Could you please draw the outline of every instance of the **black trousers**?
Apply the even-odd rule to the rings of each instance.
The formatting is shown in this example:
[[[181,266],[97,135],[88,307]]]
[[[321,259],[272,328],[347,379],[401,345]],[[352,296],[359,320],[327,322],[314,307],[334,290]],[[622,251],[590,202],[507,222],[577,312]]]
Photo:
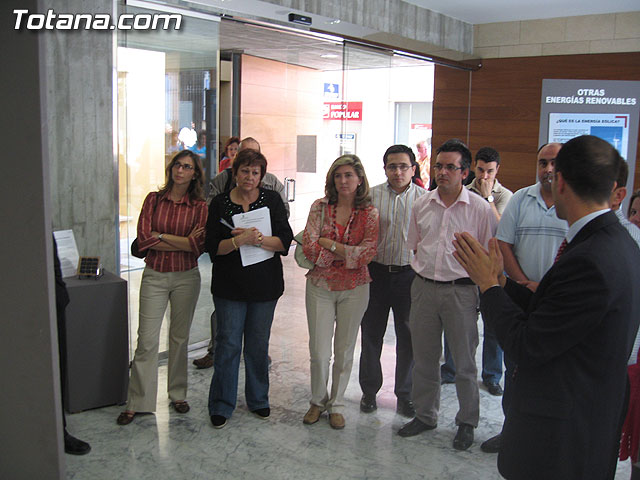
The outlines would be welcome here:
[[[399,400],[410,400],[412,382],[413,356],[409,323],[409,316],[411,304],[411,284],[415,276],[413,270],[409,268],[392,274],[387,266],[373,262],[368,265],[371,278],[369,303],[361,324],[361,337],[362,345],[359,370],[359,382],[364,395],[375,396],[382,386],[383,380],[382,368],[380,358],[390,310],[393,311],[396,340],[396,360],[394,393]]]

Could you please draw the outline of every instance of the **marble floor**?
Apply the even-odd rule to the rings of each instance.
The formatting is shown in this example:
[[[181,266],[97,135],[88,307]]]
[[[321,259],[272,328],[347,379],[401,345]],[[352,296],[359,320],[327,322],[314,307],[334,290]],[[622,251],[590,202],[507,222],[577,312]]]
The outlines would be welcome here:
[[[401,438],[395,433],[407,420],[395,413],[395,398],[393,394],[394,338],[392,325],[387,331],[383,353],[385,382],[378,398],[378,411],[366,415],[359,411],[360,390],[357,378],[359,351],[357,347],[350,384],[346,393],[346,428],[340,431],[331,430],[325,415],[316,425],[302,425],[302,418],[308,407],[309,394],[308,338],[304,308],[304,272],[296,266],[291,256],[285,259],[286,294],[278,303],[272,331],[270,354],[273,360],[270,378],[271,417],[264,422],[247,411],[243,396],[244,374],[242,365],[237,409],[225,428],[217,430],[210,425],[207,409],[207,399],[212,370],[198,370],[190,364],[188,399],[192,407],[190,413],[181,416],[169,408],[166,393],[167,362],[160,361],[158,406],[155,415],[137,416],[132,424],[121,428],[115,421],[122,407],[113,406],[66,416],[70,432],[93,445],[91,454],[80,457],[66,455],[67,478],[82,480],[133,479],[279,479],[500,479],[495,463],[497,456],[481,452],[479,443],[499,432],[502,421],[500,397],[493,397],[481,386],[481,421],[475,432],[476,441],[468,451],[455,451],[451,445],[455,432],[454,417],[458,407],[454,385],[443,385],[439,427],[412,438]],[[630,477],[629,461],[619,464],[616,479],[625,480]],[[196,358],[203,354],[203,350],[193,350],[189,357]]]

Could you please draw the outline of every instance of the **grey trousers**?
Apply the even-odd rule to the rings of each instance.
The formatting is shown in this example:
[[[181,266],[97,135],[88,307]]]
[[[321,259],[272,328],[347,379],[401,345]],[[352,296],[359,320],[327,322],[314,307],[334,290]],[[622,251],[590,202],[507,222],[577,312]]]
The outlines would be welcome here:
[[[440,361],[442,353],[442,334],[444,330],[456,367],[456,388],[459,405],[459,409],[455,420],[457,425],[464,423],[477,427],[479,419],[479,393],[475,356],[478,343],[477,317],[476,308],[479,299],[478,288],[474,285],[435,284],[416,276],[412,284],[411,291],[412,300],[410,322],[414,361],[412,397],[416,410],[416,418],[429,425],[437,425],[440,402]]]

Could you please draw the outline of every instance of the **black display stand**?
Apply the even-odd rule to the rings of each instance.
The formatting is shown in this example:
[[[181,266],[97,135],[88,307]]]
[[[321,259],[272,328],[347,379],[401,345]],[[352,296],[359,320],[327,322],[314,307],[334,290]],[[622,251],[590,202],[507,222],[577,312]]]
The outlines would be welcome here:
[[[98,279],[80,279],[76,277],[64,278],[71,299],[66,311],[67,376],[65,380],[68,394],[64,405],[66,410],[71,413],[104,406],[125,403],[127,394],[129,355],[128,326],[127,281],[107,271]]]

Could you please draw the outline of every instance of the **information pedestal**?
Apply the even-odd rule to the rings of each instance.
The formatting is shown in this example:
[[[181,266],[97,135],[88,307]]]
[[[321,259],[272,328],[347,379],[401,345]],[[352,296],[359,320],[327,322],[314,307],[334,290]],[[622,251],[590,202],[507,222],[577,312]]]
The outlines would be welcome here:
[[[65,409],[71,413],[104,406],[125,403],[127,394],[129,354],[128,333],[127,285],[125,280],[106,271],[98,280],[90,279],[65,278],[70,300],[66,313],[67,378],[63,379],[66,383],[68,394],[65,403]]]

